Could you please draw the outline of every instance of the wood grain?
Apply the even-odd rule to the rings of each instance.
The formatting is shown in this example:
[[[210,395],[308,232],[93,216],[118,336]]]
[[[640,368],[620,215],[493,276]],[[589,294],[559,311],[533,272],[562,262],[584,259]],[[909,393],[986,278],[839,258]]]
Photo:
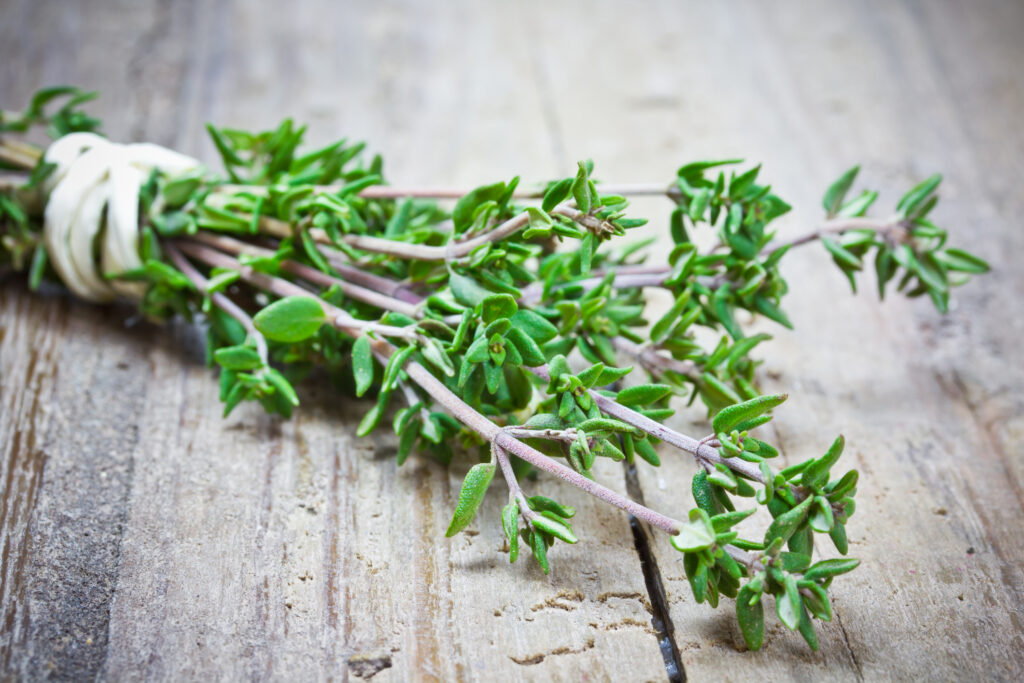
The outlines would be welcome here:
[[[396,470],[392,438],[354,439],[354,427],[368,403],[341,401],[325,381],[302,386],[303,408],[290,422],[245,406],[224,422],[194,328],[133,324],[128,309],[88,307],[54,291],[38,297],[8,278],[0,289],[0,670],[5,678],[496,680],[665,680],[677,658],[690,679],[1020,679],[1024,551],[1020,551],[1024,361],[1019,296],[1024,291],[1021,174],[1024,10],[1015,3],[777,3],[773,5],[642,2],[626,7],[572,3],[252,3],[144,2],[46,3],[10,0],[0,6],[0,103],[18,107],[38,85],[68,81],[103,91],[95,108],[115,139],[152,140],[213,161],[202,127],[206,119],[247,128],[274,125],[284,114],[309,123],[312,143],[347,134],[384,153],[394,182],[451,185],[519,175],[532,179],[564,175],[577,157],[594,157],[601,177],[612,182],[666,179],[684,158],[738,154],[765,161],[765,174],[796,208],[781,230],[794,235],[816,218],[819,193],[832,176],[859,161],[870,184],[896,189],[938,169],[947,175],[939,218],[995,266],[995,273],[956,293],[954,311],[943,319],[922,302],[875,301],[869,276],[857,298],[816,248],[789,258],[786,272],[798,286],[788,300],[795,334],[773,331],[764,386],[792,392],[773,432],[790,463],[821,452],[840,430],[849,439],[848,462],[862,471],[861,503],[850,527],[853,551],[865,564],[835,585],[836,621],[821,628],[822,653],[809,653],[799,638],[774,624],[763,653],[744,652],[728,603],[716,611],[693,602],[667,538],[641,530],[639,553],[628,519],[544,478],[529,486],[578,506],[582,544],[558,548],[550,578],[525,562],[507,567],[495,518],[504,496],[496,486],[470,533],[443,539],[466,462],[446,468],[419,458]],[[602,467],[602,480],[668,512],[689,508],[690,463],[667,452],[661,470]],[[668,206],[650,199],[635,205],[661,235]],[[677,426],[696,434],[708,429],[698,412],[682,411]],[[659,648],[662,592],[671,642]]]

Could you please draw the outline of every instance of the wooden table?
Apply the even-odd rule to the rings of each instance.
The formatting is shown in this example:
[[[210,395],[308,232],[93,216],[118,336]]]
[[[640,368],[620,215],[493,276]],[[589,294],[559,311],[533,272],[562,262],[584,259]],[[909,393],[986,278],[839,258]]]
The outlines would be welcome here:
[[[582,3],[357,3],[51,2],[6,0],[0,4],[0,103],[19,108],[38,86],[66,81],[103,91],[95,108],[113,139],[155,141],[214,161],[202,127],[207,120],[243,127],[270,126],[287,114],[309,123],[313,143],[348,134],[385,153],[389,177],[398,184],[468,185],[513,176],[542,180],[572,172],[576,158],[594,157],[600,178],[612,181],[668,181],[683,160],[738,155],[765,162],[765,175],[796,208],[782,223],[782,235],[797,235],[818,220],[820,192],[842,170],[860,161],[865,181],[884,190],[880,207],[890,207],[909,184],[937,170],[946,175],[938,218],[960,242],[992,261],[994,273],[956,292],[952,313],[942,318],[925,301],[877,301],[870,273],[857,297],[817,246],[787,258],[795,334],[774,329],[762,387],[792,392],[771,434],[790,463],[820,453],[840,430],[849,440],[847,463],[861,470],[860,506],[849,528],[862,568],[834,585],[835,621],[820,628],[822,648],[816,655],[771,617],[767,645],[760,654],[744,651],[729,601],[717,611],[694,603],[668,538],[630,527],[629,519],[545,478],[535,486],[579,507],[581,545],[557,547],[550,577],[528,562],[507,566],[496,516],[504,495],[495,488],[470,532],[447,541],[443,536],[467,462],[445,468],[418,457],[396,470],[393,437],[354,438],[354,425],[369,403],[343,399],[316,381],[300,388],[305,402],[294,419],[282,422],[246,405],[224,421],[196,331],[180,323],[163,329],[135,321],[128,309],[89,306],[60,294],[32,295],[13,277],[0,287],[0,543],[0,670],[5,678],[205,679],[680,680],[837,679],[1018,679],[1024,671],[1022,498],[1024,227],[1024,6],[1020,3],[636,3],[590,7]],[[690,462],[666,452],[664,467],[630,476],[614,464],[600,469],[605,481],[665,510],[688,510]],[[668,204],[650,199],[635,205],[665,245]],[[674,423],[692,434],[707,431],[700,412],[683,410]]]

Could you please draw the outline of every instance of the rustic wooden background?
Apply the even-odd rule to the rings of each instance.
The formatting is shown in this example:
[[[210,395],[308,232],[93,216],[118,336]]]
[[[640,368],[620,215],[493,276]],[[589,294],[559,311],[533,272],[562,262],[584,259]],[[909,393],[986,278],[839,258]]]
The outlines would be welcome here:
[[[890,207],[901,189],[937,169],[947,175],[938,219],[995,266],[993,274],[956,293],[952,314],[941,318],[926,302],[876,301],[870,274],[856,297],[817,247],[787,259],[795,334],[776,331],[763,384],[793,393],[773,432],[788,462],[819,453],[842,430],[850,445],[847,463],[862,470],[861,503],[849,531],[862,568],[834,585],[836,620],[822,627],[820,654],[775,623],[762,653],[745,652],[729,604],[718,610],[694,604],[667,538],[631,528],[629,520],[547,480],[535,486],[581,507],[578,547],[558,546],[549,578],[526,561],[507,567],[496,517],[504,495],[495,490],[473,531],[447,541],[443,535],[466,464],[447,469],[418,458],[395,470],[393,438],[354,439],[354,423],[369,404],[339,400],[326,385],[303,386],[304,406],[291,422],[267,417],[248,405],[223,422],[195,332],[181,325],[160,329],[134,321],[128,309],[91,307],[59,294],[35,297],[11,277],[0,288],[0,543],[0,670],[3,678],[497,680],[1018,679],[1024,670],[1022,498],[1024,228],[1024,4],[1017,2],[698,3],[424,2],[299,3],[0,0],[0,105],[19,108],[36,87],[64,81],[103,91],[95,107],[115,140],[154,140],[213,161],[203,121],[267,127],[286,114],[310,123],[313,142],[345,135],[371,140],[397,184],[473,184],[518,174],[533,180],[567,174],[577,158],[591,156],[607,181],[667,181],[684,159],[739,155],[765,162],[765,174],[796,207],[782,231],[794,236],[816,220],[820,194],[831,179],[857,161]],[[661,470],[601,469],[607,481],[669,511],[689,506],[689,462],[672,453]],[[664,235],[668,205],[651,200],[636,205]],[[682,411],[679,428],[703,434],[700,414]]]

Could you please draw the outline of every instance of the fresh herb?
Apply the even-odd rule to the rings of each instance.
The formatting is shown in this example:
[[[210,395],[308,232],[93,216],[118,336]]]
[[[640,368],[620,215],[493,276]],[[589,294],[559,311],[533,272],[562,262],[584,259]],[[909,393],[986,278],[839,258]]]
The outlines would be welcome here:
[[[787,468],[775,468],[776,447],[752,435],[787,398],[761,395],[756,386],[754,352],[769,336],[747,334],[736,313],[742,309],[791,327],[781,303],[788,288],[779,265],[790,249],[818,241],[856,290],[858,273],[873,262],[880,296],[892,280],[909,297],[928,295],[940,311],[947,310],[951,288],[989,267],[979,257],[946,245],[947,232],[931,221],[940,179],[936,175],[906,192],[888,218],[867,217],[878,192],[851,194],[859,169],[846,171],[824,194],[825,218],[815,230],[795,240],[777,241],[773,223],[791,208],[760,180],[760,169],[735,160],[690,162],[665,186],[616,188],[595,182],[593,163],[581,161],[572,175],[526,191],[515,178],[452,195],[386,186],[380,156],[366,161],[363,144],[343,140],[312,151],[300,150],[304,129],[287,120],[274,130],[254,132],[208,127],[226,174],[199,169],[177,174],[155,171],[141,188],[140,268],[107,279],[142,283],[137,306],[151,319],[204,317],[211,365],[218,367],[225,414],[247,399],[287,416],[299,402],[291,382],[314,365],[340,377],[357,396],[375,397],[356,433],[389,427],[397,434],[399,465],[414,451],[448,462],[457,448],[476,460],[462,486],[447,536],[469,526],[499,469],[510,493],[500,518],[512,561],[528,551],[548,573],[558,543],[577,543],[573,508],[524,491],[519,481],[532,470],[548,472],[670,534],[696,599],[716,606],[723,595],[734,599],[742,634],[752,650],[763,644],[765,600],[771,595],[779,620],[818,648],[810,619],[831,620],[828,590],[833,578],[856,568],[856,559],[813,560],[815,545],[824,536],[845,556],[858,472],[835,471],[845,443],[841,436],[819,457]],[[0,162],[30,173],[0,190],[0,258],[38,283],[51,272],[41,219],[48,169],[38,148],[6,137],[0,141]],[[595,481],[595,459],[659,464],[659,443],[684,451],[700,466],[691,486],[696,507],[678,518],[646,508]],[[56,136],[97,127],[78,107],[88,96],[73,88],[41,90],[23,114],[3,115],[0,132],[20,132],[41,124]],[[646,221],[628,215],[627,193],[661,193],[674,204],[668,223],[673,244],[665,264],[645,265],[642,250],[650,241],[631,241],[630,233]],[[699,440],[664,426],[676,395],[702,401],[713,431]],[[773,519],[763,538],[741,536],[737,526],[760,509]],[[643,288],[662,288],[674,302],[666,312],[650,318]],[[696,230],[714,231],[715,247],[701,251],[690,238]],[[47,103],[62,96],[67,102],[50,115]],[[458,199],[449,211],[437,205],[444,198]]]

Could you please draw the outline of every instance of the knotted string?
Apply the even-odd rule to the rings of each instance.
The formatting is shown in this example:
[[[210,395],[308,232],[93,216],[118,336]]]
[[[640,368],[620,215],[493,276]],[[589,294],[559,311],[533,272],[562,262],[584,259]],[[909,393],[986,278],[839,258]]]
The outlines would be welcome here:
[[[140,298],[145,288],[142,283],[106,279],[108,275],[114,275],[139,268],[143,265],[139,253],[139,196],[142,185],[154,168],[174,176],[200,167],[198,160],[154,144],[117,144],[91,133],[72,133],[57,140],[47,149],[44,160],[57,166],[47,180],[46,189],[49,196],[44,213],[44,238],[50,262],[66,286],[79,297],[93,301],[108,301],[120,296]]]

